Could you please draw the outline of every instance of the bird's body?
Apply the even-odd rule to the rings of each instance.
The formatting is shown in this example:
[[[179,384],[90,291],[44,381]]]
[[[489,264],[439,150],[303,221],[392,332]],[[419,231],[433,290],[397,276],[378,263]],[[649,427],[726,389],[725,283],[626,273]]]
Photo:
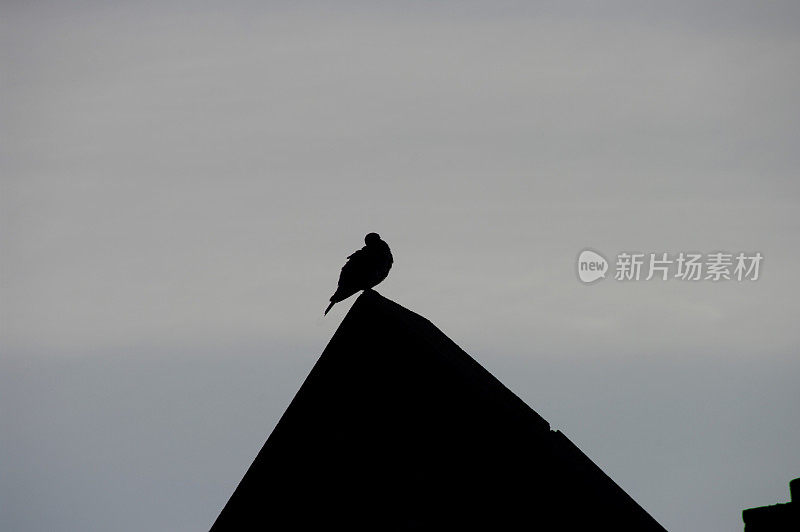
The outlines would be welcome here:
[[[359,291],[371,288],[378,284],[386,278],[393,263],[393,259],[388,245],[375,233],[369,233],[365,238],[365,246],[347,257],[348,261],[341,270],[337,289],[330,299],[330,304],[325,311],[326,315],[334,304],[347,298]]]

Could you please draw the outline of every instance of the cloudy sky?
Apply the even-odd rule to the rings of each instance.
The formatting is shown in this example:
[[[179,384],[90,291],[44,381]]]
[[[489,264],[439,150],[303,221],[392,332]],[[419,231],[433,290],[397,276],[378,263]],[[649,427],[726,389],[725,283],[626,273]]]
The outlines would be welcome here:
[[[350,300],[321,317],[343,261],[369,231],[378,231],[392,247],[396,266],[378,291],[431,320],[577,445],[669,530],[717,531],[742,529],[741,509],[788,500],[788,481],[800,475],[799,277],[800,10],[796,3],[703,2],[272,2],[7,2],[0,9],[0,529],[12,531],[192,531],[208,529],[348,309]],[[757,282],[602,281],[586,286],[577,280],[575,258],[587,246],[613,259],[620,252],[760,252],[764,258]]]

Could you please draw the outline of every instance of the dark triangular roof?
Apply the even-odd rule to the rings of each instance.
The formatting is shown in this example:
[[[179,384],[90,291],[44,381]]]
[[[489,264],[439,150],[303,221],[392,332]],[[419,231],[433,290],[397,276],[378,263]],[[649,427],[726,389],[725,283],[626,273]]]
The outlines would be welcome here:
[[[252,530],[451,530],[463,529],[586,530],[602,526],[622,530],[665,530],[560,432],[550,430],[549,424],[427,320],[368,289],[358,298],[216,521],[211,531]]]

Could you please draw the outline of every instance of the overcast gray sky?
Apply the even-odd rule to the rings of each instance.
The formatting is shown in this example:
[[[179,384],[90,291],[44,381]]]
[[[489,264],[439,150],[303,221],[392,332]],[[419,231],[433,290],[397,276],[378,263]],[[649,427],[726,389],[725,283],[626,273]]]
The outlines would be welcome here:
[[[0,19],[0,245],[2,332],[0,363],[0,528],[11,531],[202,530],[210,526],[349,307],[350,300],[321,317],[344,260],[370,230],[379,232],[393,249],[396,266],[378,291],[428,318],[575,443],[669,530],[717,531],[742,529],[741,509],[788,500],[788,480],[800,475],[798,280],[800,9],[793,2],[604,2],[186,3],[4,2]],[[618,252],[762,252],[761,278],[754,282],[578,282],[574,259],[587,246],[613,258]]]

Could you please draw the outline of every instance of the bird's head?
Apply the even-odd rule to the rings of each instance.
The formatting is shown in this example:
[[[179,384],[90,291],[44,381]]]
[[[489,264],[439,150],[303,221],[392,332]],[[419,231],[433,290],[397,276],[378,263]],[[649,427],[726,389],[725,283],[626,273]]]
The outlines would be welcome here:
[[[368,246],[378,244],[381,240],[379,234],[372,232],[365,236],[365,244]]]

